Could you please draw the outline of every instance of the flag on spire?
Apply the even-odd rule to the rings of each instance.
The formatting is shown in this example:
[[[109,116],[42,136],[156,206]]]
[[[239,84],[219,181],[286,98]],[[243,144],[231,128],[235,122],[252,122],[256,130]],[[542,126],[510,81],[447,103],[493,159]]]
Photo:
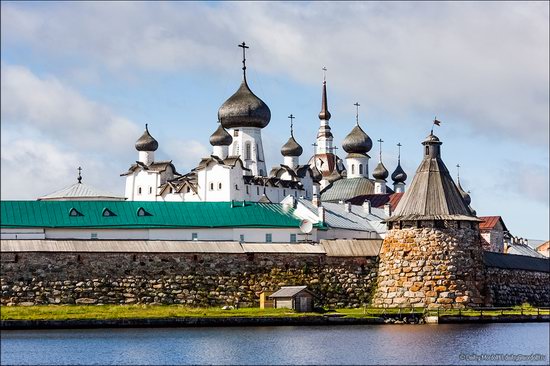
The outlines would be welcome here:
[[[434,122],[433,120],[434,125],[440,126],[441,122],[442,121],[440,121],[435,118],[434,117]]]

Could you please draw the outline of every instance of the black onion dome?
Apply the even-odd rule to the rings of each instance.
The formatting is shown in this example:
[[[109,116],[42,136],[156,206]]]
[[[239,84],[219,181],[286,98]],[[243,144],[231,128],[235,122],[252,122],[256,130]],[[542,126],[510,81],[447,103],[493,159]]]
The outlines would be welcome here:
[[[392,174],[391,177],[395,184],[396,183],[404,183],[407,178],[407,175],[402,168],[400,164],[399,162],[396,168]]]
[[[224,128],[253,127],[264,128],[270,123],[271,113],[269,107],[251,91],[245,79],[241,84],[238,90],[222,104],[218,111],[218,118],[221,122]]]
[[[461,187],[460,181],[458,181],[458,188],[459,192],[462,197],[463,200],[466,205],[469,206],[471,202],[471,198],[469,194]]]
[[[303,149],[296,141],[292,135],[286,143],[285,143],[281,149],[281,154],[284,156],[298,157],[299,156],[303,153]]]
[[[348,153],[359,153],[364,154],[368,152],[372,149],[372,141],[370,137],[363,131],[359,125],[356,125],[348,135],[344,138],[342,145],[343,149]]]
[[[156,151],[158,148],[158,143],[150,134],[148,130],[147,124],[144,132],[141,137],[137,140],[135,146],[136,150],[141,151]]]
[[[211,135],[209,140],[211,145],[214,146],[228,146],[232,143],[233,139],[231,135],[226,131],[220,123],[218,127],[215,132]]]
[[[382,162],[379,162],[373,172],[373,176],[375,179],[384,180],[388,177],[389,173],[387,169],[385,167]]]

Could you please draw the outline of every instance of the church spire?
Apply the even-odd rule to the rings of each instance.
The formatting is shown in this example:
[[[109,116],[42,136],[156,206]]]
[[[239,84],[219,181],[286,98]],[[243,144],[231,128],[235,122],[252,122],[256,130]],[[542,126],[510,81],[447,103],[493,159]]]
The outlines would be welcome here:
[[[319,114],[319,119],[322,120],[326,120],[326,121],[330,120],[331,116],[330,112],[328,110],[327,92],[326,87],[326,71],[327,71],[326,67],[323,67],[324,74],[323,81],[322,103],[321,111]]]

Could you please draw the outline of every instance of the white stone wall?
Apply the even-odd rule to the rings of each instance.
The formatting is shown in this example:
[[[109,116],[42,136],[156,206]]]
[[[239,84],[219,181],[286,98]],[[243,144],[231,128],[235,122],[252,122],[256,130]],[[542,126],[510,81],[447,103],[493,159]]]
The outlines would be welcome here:
[[[36,240],[45,239],[45,233],[43,228],[2,228],[0,232],[0,239],[4,240],[23,239]]]
[[[267,173],[260,128],[250,127],[245,128],[231,128],[227,130],[233,138],[233,142],[229,147],[229,155],[240,156],[244,163],[246,168],[251,169],[254,176],[266,176],[268,172]],[[247,154],[247,144],[250,144],[250,154]],[[237,129],[239,133],[235,133]]]
[[[360,158],[356,157],[352,158],[346,158],[347,172],[347,178],[368,177],[368,164],[369,158],[366,156]]]

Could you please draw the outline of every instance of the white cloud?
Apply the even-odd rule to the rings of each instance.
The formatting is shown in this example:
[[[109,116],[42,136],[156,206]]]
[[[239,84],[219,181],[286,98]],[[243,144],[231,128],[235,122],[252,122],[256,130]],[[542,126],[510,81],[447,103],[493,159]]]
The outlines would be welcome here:
[[[329,67],[329,85],[357,100],[362,100],[367,109],[377,109],[395,118],[396,123],[411,123],[411,114],[429,117],[436,114],[450,123],[472,127],[473,132],[513,137],[541,145],[548,145],[549,53],[548,2],[511,3],[501,2],[477,3],[335,3],[324,2],[302,3],[121,3],[67,3],[43,7],[25,7],[9,3],[2,4],[2,40],[9,43],[23,42],[55,58],[72,59],[76,54],[92,63],[103,65],[117,75],[127,75],[132,68],[167,71],[208,67],[211,73],[238,68],[238,52],[233,46],[244,39],[252,46],[248,56],[252,77],[257,70],[278,75],[288,75],[304,83],[319,83],[321,65]],[[97,27],[97,19],[102,19],[102,27]]]
[[[180,174],[185,174],[191,169],[197,166],[201,158],[208,157],[212,153],[211,149],[198,141],[194,140],[179,140],[171,139],[162,144],[161,148],[166,154],[172,160]]]
[[[76,167],[83,166],[84,181],[102,189],[122,194],[123,181],[118,176],[134,158],[131,154],[134,142],[141,133],[141,129],[124,117],[118,115],[105,106],[88,99],[74,89],[52,76],[40,77],[24,67],[2,63],[1,80],[1,114],[2,124],[1,165],[2,199],[33,199],[60,189],[75,182],[77,174]]]

